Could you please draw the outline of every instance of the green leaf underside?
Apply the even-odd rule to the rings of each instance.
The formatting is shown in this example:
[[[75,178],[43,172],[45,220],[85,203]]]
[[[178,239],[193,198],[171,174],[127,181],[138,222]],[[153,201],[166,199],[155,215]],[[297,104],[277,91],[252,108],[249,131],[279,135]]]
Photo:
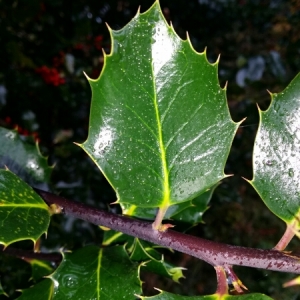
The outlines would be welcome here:
[[[184,226],[185,230],[202,222],[202,217],[204,213],[208,208],[208,204],[211,198],[214,191],[218,184],[217,184],[191,201],[191,205],[179,211],[175,211],[172,216],[171,215],[172,220],[178,221],[184,224],[187,224]]]
[[[175,33],[172,27],[168,26],[157,2],[145,13],[136,15],[134,19],[120,31],[110,30],[112,41],[111,55],[106,55],[103,71],[97,80],[89,80],[92,91],[92,99],[89,134],[86,142],[81,146],[99,167],[116,191],[119,203],[136,205],[142,207],[158,207],[163,208],[193,199],[224,178],[224,167],[233,137],[238,125],[231,120],[226,101],[225,90],[220,88],[217,76],[217,64],[209,64],[204,53],[199,54],[194,51],[189,41],[182,41]]]
[[[54,286],[53,282],[49,279],[44,279],[44,280],[40,282],[32,287],[28,289],[23,290],[21,296],[16,299],[21,300],[32,300],[37,299],[50,300],[54,299],[53,296],[53,290]]]
[[[34,190],[14,174],[8,170],[0,169],[0,243],[6,246],[16,241],[30,239],[35,242],[42,234],[47,232],[50,220],[50,216],[47,205],[45,203],[34,191]]]
[[[300,204],[300,103],[300,96],[299,92],[300,80],[300,75],[297,75],[289,85],[282,93],[276,94],[272,94],[272,100],[270,106],[267,111],[260,111],[260,123],[254,146],[253,161],[254,175],[251,183],[271,211],[276,215],[287,223],[293,222],[298,216]]]
[[[162,256],[158,251],[154,249],[152,245],[146,242],[142,241],[136,238],[131,250],[130,259],[134,261],[146,261],[146,264],[142,266],[148,271],[164,276],[171,279],[176,282],[179,282],[180,278],[184,278],[182,271],[184,268],[179,267],[175,267],[175,266],[165,262]]]
[[[139,269],[138,265],[130,261],[126,252],[122,246],[118,246],[101,249],[95,246],[88,246],[75,251],[70,254],[66,253],[63,260],[58,268],[50,277],[54,282],[54,300],[79,299],[109,299],[114,300],[125,299],[132,300],[136,299],[134,294],[141,294],[141,283],[139,279]]]
[[[208,204],[217,185],[216,185],[207,191],[198,196],[192,200],[174,205],[169,208],[164,218],[178,221],[187,224],[183,227],[189,228],[201,222],[203,214],[208,208]],[[158,209],[152,208],[148,208],[140,207],[132,205],[123,204],[121,205],[123,213],[128,216],[135,217],[152,220],[156,215]]]
[[[155,296],[149,297],[142,297],[141,295],[140,299],[145,300],[149,299],[150,300],[271,300],[273,299],[265,295],[256,293],[251,294],[239,295],[235,296],[227,295],[221,296],[217,294],[213,295],[203,296],[184,296],[172,294],[167,292],[161,291],[161,293]]]
[[[31,185],[34,185],[38,183],[48,183],[50,179],[52,168],[48,166],[47,159],[41,155],[39,149],[37,145],[33,145],[21,139],[17,131],[5,129],[0,127],[0,141],[1,145],[0,150],[0,168],[4,168],[6,166],[25,181]]]

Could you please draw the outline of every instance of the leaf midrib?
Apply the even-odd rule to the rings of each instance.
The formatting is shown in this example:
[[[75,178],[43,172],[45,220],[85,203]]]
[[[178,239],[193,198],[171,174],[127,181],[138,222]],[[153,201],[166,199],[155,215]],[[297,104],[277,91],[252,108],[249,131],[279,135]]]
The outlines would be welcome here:
[[[98,257],[97,272],[96,270],[97,274],[97,299],[100,299],[101,288],[100,285],[100,275],[101,265],[103,253],[103,249],[100,249]]]
[[[153,98],[155,113],[157,123],[158,135],[159,148],[160,152],[162,165],[163,191],[163,195],[162,202],[159,206],[159,207],[164,208],[170,206],[170,191],[169,178],[169,174],[167,166],[166,155],[166,150],[163,141],[163,136],[161,123],[157,99],[157,91],[154,79],[153,81],[153,86],[154,98]],[[153,78],[155,78],[154,73],[152,67],[152,74]]]

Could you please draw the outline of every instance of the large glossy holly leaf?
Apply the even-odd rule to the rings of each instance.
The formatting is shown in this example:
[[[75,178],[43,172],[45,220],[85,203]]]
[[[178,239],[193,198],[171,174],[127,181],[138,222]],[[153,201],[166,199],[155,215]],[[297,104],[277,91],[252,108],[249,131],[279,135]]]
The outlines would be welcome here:
[[[300,193],[300,96],[299,92],[300,82],[300,75],[298,75],[281,94],[271,94],[272,100],[269,108],[265,111],[259,111],[260,117],[260,123],[254,146],[253,161],[254,175],[251,183],[271,211],[288,224],[294,222],[299,223]]]
[[[20,136],[16,130],[10,130],[0,127],[0,141],[1,145],[0,150],[0,168],[8,167],[9,169],[20,177],[29,184],[36,187],[41,188],[45,188],[45,184],[50,182],[50,175],[53,168],[48,166],[47,159],[41,155],[38,145],[34,145],[25,140]]]
[[[38,194],[36,194],[34,190],[18,177],[10,171],[6,169],[0,169],[0,244],[7,246],[12,243],[17,241],[29,239],[35,243],[38,238],[44,233],[46,233],[50,222],[50,213],[47,205]]]
[[[185,296],[177,295],[162,291],[160,291],[160,294],[150,297],[144,297],[140,296],[140,299],[145,300],[197,300],[271,300],[273,299],[265,295],[256,293],[252,294],[240,295],[235,296],[227,295],[221,296],[217,294],[213,295],[203,296]]]
[[[123,246],[118,246],[106,248],[101,248],[94,246],[88,246],[71,253],[66,253],[61,264],[57,269],[50,277],[54,282],[54,293],[53,300],[80,299],[107,299],[114,300],[125,299],[132,300],[136,299],[135,294],[141,294],[141,282],[139,279],[139,266],[135,263],[131,262]]]
[[[132,246],[129,250],[130,254],[130,260],[144,262],[146,263],[143,266],[146,270],[166,277],[171,279],[174,281],[179,283],[179,280],[184,277],[182,272],[184,268],[175,266],[165,261],[163,256],[155,249],[154,249],[152,244],[142,241],[136,238]]]
[[[207,61],[206,52],[198,53],[193,49],[189,40],[183,41],[177,36],[172,27],[167,25],[157,1],[148,11],[142,14],[138,13],[130,23],[119,31],[110,30],[112,41],[111,53],[105,56],[105,64],[100,77],[96,80],[89,79],[92,91],[92,99],[88,140],[81,146],[98,166],[116,191],[118,202],[144,207],[158,207],[164,210],[170,206],[193,199],[224,178],[224,167],[234,135],[238,125],[231,120],[226,101],[226,90],[220,88],[217,76],[217,63],[211,64]]]

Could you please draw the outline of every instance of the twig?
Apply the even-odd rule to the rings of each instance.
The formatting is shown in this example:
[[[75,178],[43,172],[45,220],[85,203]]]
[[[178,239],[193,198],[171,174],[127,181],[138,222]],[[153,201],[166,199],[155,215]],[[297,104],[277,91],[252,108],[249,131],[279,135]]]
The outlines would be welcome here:
[[[300,274],[300,257],[276,250],[268,250],[249,248],[219,243],[178,232],[169,229],[164,232],[154,230],[151,223],[115,214],[91,207],[87,205],[66,199],[60,196],[40,190],[36,190],[48,205],[55,204],[61,207],[65,214],[70,215],[97,225],[101,225],[132,236],[188,254],[205,261],[213,266],[237,265],[276,271],[295,273]]]
[[[0,251],[2,250],[5,254],[17,257],[23,259],[27,260],[28,259],[33,259],[49,261],[56,263],[60,263],[62,259],[62,255],[59,253],[46,253],[36,252],[28,250],[26,250],[10,247],[10,246],[4,249],[4,246],[0,245]]]

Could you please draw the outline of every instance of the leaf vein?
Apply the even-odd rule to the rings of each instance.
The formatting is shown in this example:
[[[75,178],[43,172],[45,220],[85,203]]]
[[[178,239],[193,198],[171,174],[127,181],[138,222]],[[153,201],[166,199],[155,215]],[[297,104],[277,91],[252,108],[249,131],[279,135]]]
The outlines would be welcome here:
[[[181,147],[179,151],[174,157],[171,163],[170,164],[170,169],[172,168],[174,164],[177,159],[185,150],[186,149],[191,146],[196,142],[209,130],[215,126],[214,124],[208,127],[204,130],[199,133],[196,137],[182,147]]]
[[[179,128],[170,139],[166,144],[166,150],[174,140],[175,138],[192,120],[201,108],[203,105],[202,103],[194,112],[191,116],[187,122],[186,122],[180,127]]]

